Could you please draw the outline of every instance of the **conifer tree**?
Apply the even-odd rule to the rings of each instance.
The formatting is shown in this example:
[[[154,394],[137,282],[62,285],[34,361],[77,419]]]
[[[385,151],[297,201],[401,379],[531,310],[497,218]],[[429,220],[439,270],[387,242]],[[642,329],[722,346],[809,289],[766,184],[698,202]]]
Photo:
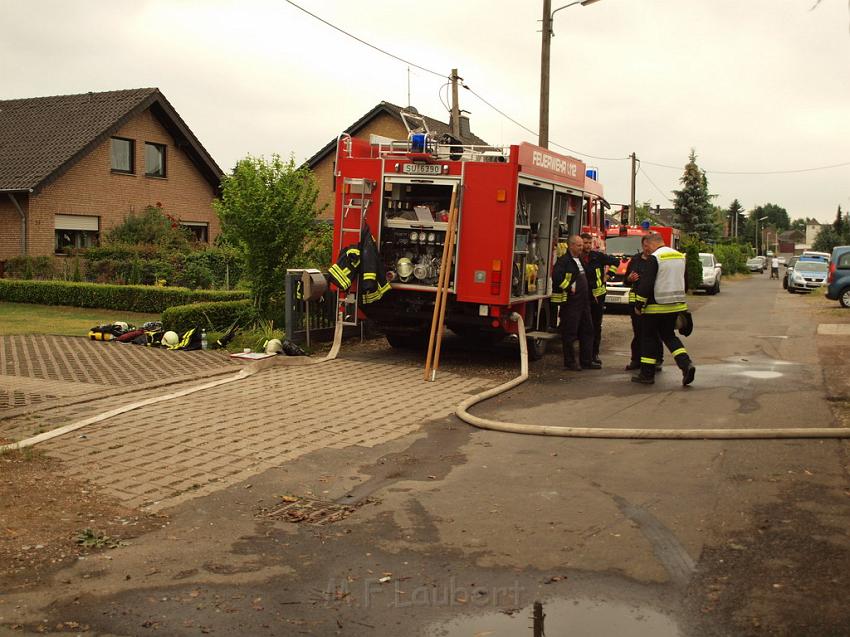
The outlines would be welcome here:
[[[718,235],[718,229],[713,216],[714,209],[711,203],[711,196],[708,191],[708,184],[706,175],[697,165],[695,152],[692,148],[689,157],[689,161],[685,167],[683,175],[680,179],[683,189],[674,191],[675,197],[674,206],[678,221],[682,230],[703,240],[714,238]]]

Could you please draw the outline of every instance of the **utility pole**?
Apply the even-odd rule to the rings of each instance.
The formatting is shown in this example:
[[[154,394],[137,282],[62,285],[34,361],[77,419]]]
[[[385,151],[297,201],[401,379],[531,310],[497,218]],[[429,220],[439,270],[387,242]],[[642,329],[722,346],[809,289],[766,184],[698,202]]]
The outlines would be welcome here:
[[[633,152],[630,157],[631,157],[631,193],[629,217],[629,225],[635,225],[636,221],[636,181],[637,163],[636,154]]]
[[[460,141],[460,114],[458,88],[458,74],[457,69],[452,69],[451,75],[452,91],[451,129],[451,135]]]
[[[543,7],[541,61],[540,100],[539,135],[538,145],[544,148],[548,148],[549,134],[549,97],[550,75],[550,50],[552,30],[551,25],[551,0],[543,0]]]

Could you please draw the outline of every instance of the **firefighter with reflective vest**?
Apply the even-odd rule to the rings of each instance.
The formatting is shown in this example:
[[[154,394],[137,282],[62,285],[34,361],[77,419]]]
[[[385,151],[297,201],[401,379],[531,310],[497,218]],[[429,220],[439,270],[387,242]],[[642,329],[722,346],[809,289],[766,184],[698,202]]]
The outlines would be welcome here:
[[[641,369],[641,335],[642,315],[636,313],[635,308],[636,298],[636,291],[640,282],[653,258],[646,236],[643,236],[641,243],[642,251],[637,253],[630,258],[625,274],[625,281],[631,286],[628,297],[629,303],[629,312],[631,320],[633,335],[630,345],[631,358],[629,364],[624,368],[627,372]],[[657,340],[656,371],[661,371],[663,360],[663,345]]]
[[[621,261],[615,257],[592,249],[593,237],[588,233],[581,233],[583,243],[582,260],[591,289],[590,308],[593,327],[593,362],[600,364],[599,354],[601,342],[603,316],[607,291],[606,282],[609,273],[615,273]]]
[[[694,382],[695,368],[681,340],[675,333],[678,316],[687,312],[686,291],[686,262],[685,255],[665,245],[661,235],[653,232],[647,235],[648,248],[653,252],[645,272],[641,277],[635,295],[635,310],[641,317],[641,371],[631,378],[633,382],[653,384],[657,360],[657,342],[659,338],[671,353],[682,373],[682,384],[686,386]]]
[[[587,280],[585,268],[581,262],[582,240],[580,236],[574,235],[568,239],[568,251],[556,261],[553,270],[553,292],[552,301],[558,303],[560,316],[560,329],[562,338],[564,358],[564,368],[578,372],[582,369],[600,369],[602,364],[593,362],[593,330],[590,309],[590,287]],[[579,360],[576,362],[575,345],[576,340],[579,344]]]

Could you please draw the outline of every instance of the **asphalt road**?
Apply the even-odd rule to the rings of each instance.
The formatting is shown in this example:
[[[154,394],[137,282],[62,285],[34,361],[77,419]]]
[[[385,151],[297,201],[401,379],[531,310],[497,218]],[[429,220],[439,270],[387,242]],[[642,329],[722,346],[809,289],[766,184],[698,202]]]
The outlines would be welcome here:
[[[850,472],[847,441],[710,441],[590,440],[521,436],[472,429],[453,417],[431,422],[414,434],[375,448],[326,449],[268,471],[253,480],[186,503],[172,511],[169,525],[101,558],[93,558],[57,573],[53,587],[4,602],[27,608],[49,628],[72,621],[100,634],[343,635],[532,636],[530,606],[535,599],[544,603],[545,635],[845,635],[850,625]],[[603,371],[562,372],[557,351],[532,368],[532,381],[474,410],[476,414],[508,421],[548,424],[640,427],[833,426],[838,420],[821,369],[816,334],[819,319],[806,298],[789,295],[766,276],[725,284],[719,296],[698,299],[694,333],[686,343],[698,368],[694,386],[685,389],[671,360],[653,388],[632,384],[622,368],[627,361],[626,316],[608,316]],[[329,502],[361,505],[348,518],[323,526],[275,521],[264,515],[280,506],[282,494],[312,495]],[[510,376],[515,353],[509,345],[482,354],[498,375]],[[410,363],[416,356],[373,346],[359,355]],[[448,344],[445,364],[456,369],[473,352]]]

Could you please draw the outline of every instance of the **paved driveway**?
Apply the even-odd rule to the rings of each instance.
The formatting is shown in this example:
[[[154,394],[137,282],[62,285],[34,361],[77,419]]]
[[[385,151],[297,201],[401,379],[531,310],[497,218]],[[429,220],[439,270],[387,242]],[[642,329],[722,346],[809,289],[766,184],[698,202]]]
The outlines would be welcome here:
[[[43,408],[66,405],[85,396],[93,397],[140,389],[168,381],[206,375],[213,370],[236,366],[225,353],[212,351],[194,352],[171,351],[109,342],[97,342],[77,337],[37,335],[0,335],[0,419]],[[4,433],[0,425],[0,436]]]
[[[424,421],[449,415],[461,400],[494,384],[474,375],[441,372],[438,383],[423,382],[421,368],[371,360],[347,360],[343,358],[318,365],[299,367],[273,367],[248,378],[134,410],[37,445],[39,449],[64,461],[68,475],[92,480],[127,505],[158,509],[227,486],[315,450],[356,445],[370,447],[415,431]],[[29,399],[30,414],[0,420],[0,436],[18,440],[131,403],[201,382],[187,377],[234,372],[240,368],[217,352],[173,352],[72,338],[31,336],[3,338],[0,365],[7,373],[0,380]],[[39,399],[49,401],[50,409],[32,410]],[[111,395],[121,388],[142,391]],[[160,385],[154,388],[143,383],[158,379]]]

